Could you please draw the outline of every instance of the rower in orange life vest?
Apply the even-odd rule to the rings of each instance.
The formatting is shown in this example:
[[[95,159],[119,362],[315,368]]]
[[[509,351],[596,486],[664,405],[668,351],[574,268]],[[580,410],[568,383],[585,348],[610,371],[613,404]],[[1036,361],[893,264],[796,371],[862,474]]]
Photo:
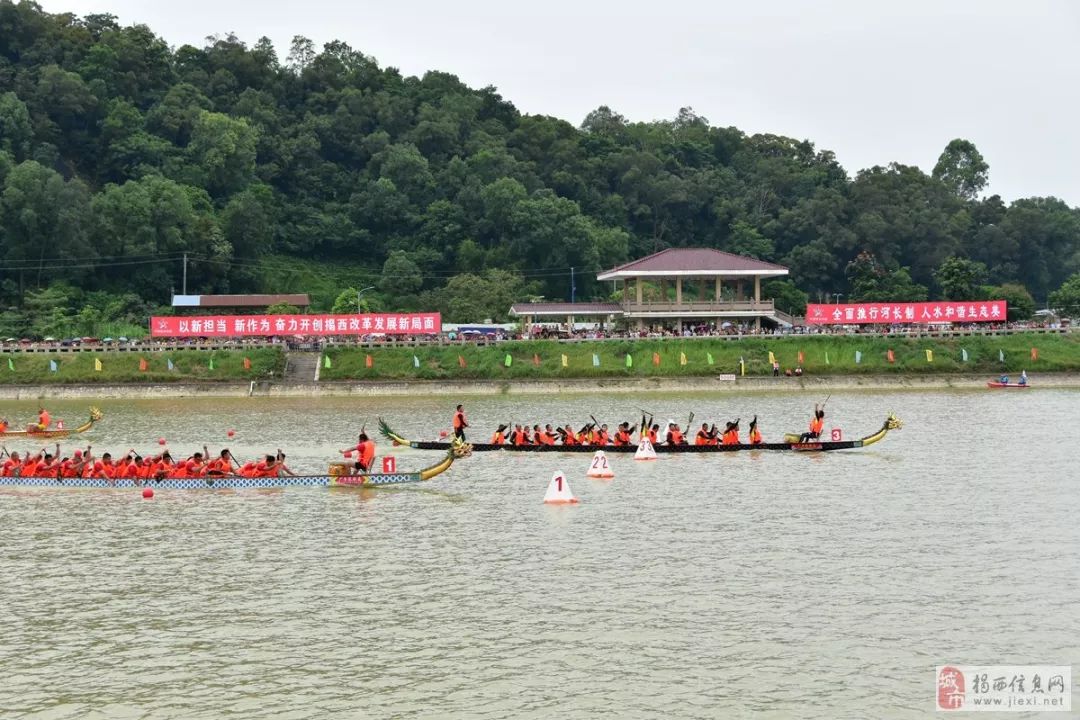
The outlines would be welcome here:
[[[43,407],[39,406],[39,416],[37,424],[32,423],[27,426],[27,432],[42,432],[48,429],[51,423],[51,417],[47,410]]]
[[[637,426],[631,427],[628,422],[623,422],[618,427],[613,437],[613,444],[616,446],[626,446],[632,444],[632,436]]]
[[[456,405],[456,410],[453,419],[453,430],[454,436],[462,442],[466,440],[464,429],[469,426],[466,420],[462,405]]]
[[[705,446],[710,444],[711,437],[709,431],[708,423],[702,423],[701,427],[696,434],[694,444],[696,446]]]
[[[508,425],[500,424],[491,439],[490,444],[497,445],[501,445],[506,441],[505,432]]]
[[[749,426],[749,442],[751,446],[763,444],[762,436],[757,424],[757,416],[755,415]]]
[[[736,421],[727,423],[722,440],[723,445],[740,445],[739,432],[739,418]]]
[[[668,432],[667,443],[670,445],[681,445],[686,444],[685,437],[678,424],[672,423],[669,427]]]
[[[803,434],[800,438],[800,442],[807,442],[807,441],[820,438],[823,428],[825,414],[823,406],[815,405],[815,409],[814,416],[810,422],[808,432]]]
[[[364,472],[370,471],[375,455],[375,443],[362,431],[358,437],[358,441],[357,446],[338,451],[344,454],[355,451],[357,455],[357,461],[360,466],[360,470]],[[267,457],[273,458],[272,455]]]

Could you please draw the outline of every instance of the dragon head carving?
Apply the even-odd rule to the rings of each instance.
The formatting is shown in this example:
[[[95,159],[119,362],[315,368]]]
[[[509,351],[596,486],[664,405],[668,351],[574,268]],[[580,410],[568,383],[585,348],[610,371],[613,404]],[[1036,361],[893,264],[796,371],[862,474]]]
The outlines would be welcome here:
[[[883,427],[887,430],[896,430],[901,429],[903,425],[902,421],[893,414],[890,413],[886,420]]]

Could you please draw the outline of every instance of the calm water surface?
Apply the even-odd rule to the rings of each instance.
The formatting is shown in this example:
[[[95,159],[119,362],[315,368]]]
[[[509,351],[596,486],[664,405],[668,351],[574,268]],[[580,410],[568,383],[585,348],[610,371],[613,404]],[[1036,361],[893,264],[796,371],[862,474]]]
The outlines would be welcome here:
[[[668,457],[644,465],[613,455],[614,482],[585,480],[588,456],[477,454],[428,484],[363,492],[317,489],[193,493],[161,492],[149,502],[130,491],[0,490],[0,718],[508,718],[925,717],[932,714],[936,664],[1070,664],[1080,671],[1080,495],[1075,462],[1080,392],[1034,390],[1023,393],[925,392],[833,394],[826,428],[841,427],[847,438],[868,434],[893,410],[906,427],[870,449],[822,455],[746,453],[713,457]],[[282,447],[294,469],[317,472],[381,413],[406,435],[429,436],[448,425],[455,399],[419,399],[221,400],[101,402],[107,418],[85,438],[97,451],[155,448],[159,436],[184,455],[207,443],[216,452],[235,428],[230,447],[241,458]],[[636,421],[642,406],[662,418],[733,419],[759,413],[766,439],[803,427],[815,398],[804,395],[621,396],[465,399],[470,420],[485,439],[498,421]],[[555,470],[565,470],[581,505],[553,508],[540,501]],[[433,463],[435,453],[397,450],[401,468]],[[53,414],[75,425],[87,403],[52,404]],[[36,406],[16,403],[4,408],[11,419],[29,419]]]

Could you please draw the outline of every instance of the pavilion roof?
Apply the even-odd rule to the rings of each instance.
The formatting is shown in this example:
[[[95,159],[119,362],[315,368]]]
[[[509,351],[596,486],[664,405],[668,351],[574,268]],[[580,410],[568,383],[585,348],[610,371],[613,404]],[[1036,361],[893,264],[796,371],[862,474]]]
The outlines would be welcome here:
[[[599,273],[597,277],[600,281],[643,276],[655,276],[672,277],[680,275],[703,276],[779,276],[788,274],[788,268],[753,258],[708,248],[670,248]]]

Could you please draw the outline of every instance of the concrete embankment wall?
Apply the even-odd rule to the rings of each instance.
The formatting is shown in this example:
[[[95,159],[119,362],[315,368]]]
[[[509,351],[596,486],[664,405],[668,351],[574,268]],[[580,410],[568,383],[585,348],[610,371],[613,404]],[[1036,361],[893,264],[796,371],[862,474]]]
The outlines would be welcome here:
[[[669,392],[779,392],[914,389],[984,388],[989,376],[938,374],[934,375],[912,375],[832,376],[789,378],[762,377],[727,379],[712,377],[584,379],[492,381],[453,381],[363,382],[359,381],[311,382],[203,383],[97,385],[93,384],[0,386],[0,399],[11,400],[109,398],[118,399],[148,399],[194,397],[246,397],[393,396],[541,395],[572,393]],[[1080,388],[1080,373],[1052,373],[1032,378],[1033,388]]]

